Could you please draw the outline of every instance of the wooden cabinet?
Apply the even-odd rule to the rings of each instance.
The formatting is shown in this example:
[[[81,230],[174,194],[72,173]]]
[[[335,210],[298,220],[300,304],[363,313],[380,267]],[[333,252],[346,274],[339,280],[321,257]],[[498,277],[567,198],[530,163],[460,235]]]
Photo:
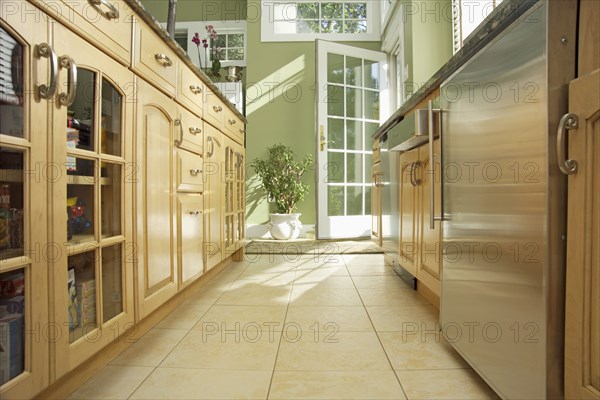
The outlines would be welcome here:
[[[205,140],[204,178],[204,224],[205,228],[204,232],[205,244],[204,253],[206,269],[209,270],[222,261],[223,226],[224,172],[225,137],[220,131],[210,125],[206,125]]]
[[[576,161],[578,166],[577,171],[568,176],[568,207],[566,289],[565,376],[565,399],[600,399],[600,189],[600,97],[600,68],[571,82],[569,89],[569,111],[578,117],[578,128],[569,131],[568,150],[568,158]]]
[[[417,242],[418,228],[417,224],[418,220],[418,186],[421,182],[416,178],[418,170],[422,168],[422,163],[419,159],[419,148],[400,154],[400,159],[399,206],[400,230],[399,259],[400,265],[416,277],[417,275]]]
[[[381,228],[382,220],[381,197],[382,176],[381,175],[381,165],[379,161],[372,166],[371,183],[371,203],[372,225],[372,230],[371,234],[372,238],[378,246],[382,246],[382,235]]]
[[[203,252],[203,204],[202,195],[198,193],[177,194],[177,215],[178,259],[180,283],[180,287],[185,286],[194,281],[204,273]]]
[[[225,170],[224,181],[224,209],[223,232],[223,258],[227,257],[239,250],[245,237],[245,221],[244,217],[245,203],[245,161],[244,159],[245,155],[243,147],[228,137],[225,140],[225,145],[224,166]]]
[[[146,82],[138,80],[136,139],[137,166],[138,170],[136,216],[137,220],[138,300],[138,319],[142,319],[176,293],[178,289],[177,271],[174,258],[174,248],[176,244],[173,197],[174,193],[173,164],[173,139],[180,131],[177,105],[167,97]]]

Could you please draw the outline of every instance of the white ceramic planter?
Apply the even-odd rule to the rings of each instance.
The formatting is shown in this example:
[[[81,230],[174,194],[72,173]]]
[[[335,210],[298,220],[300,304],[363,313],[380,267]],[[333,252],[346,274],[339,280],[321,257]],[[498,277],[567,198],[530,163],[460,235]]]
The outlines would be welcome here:
[[[300,230],[303,224],[299,221],[300,213],[296,213],[294,214],[270,214],[271,219],[269,224],[271,236],[275,239],[280,240],[287,240],[299,238]]]

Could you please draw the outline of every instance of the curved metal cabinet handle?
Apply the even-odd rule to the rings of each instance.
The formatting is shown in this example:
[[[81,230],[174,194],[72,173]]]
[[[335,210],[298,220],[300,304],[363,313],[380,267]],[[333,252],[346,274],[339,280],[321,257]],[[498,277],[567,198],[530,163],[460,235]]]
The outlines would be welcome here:
[[[245,129],[242,129],[240,128],[239,130],[240,134],[245,134],[246,130],[245,132]]]
[[[198,85],[190,85],[190,89],[193,94],[198,94],[202,92],[202,88]]]
[[[157,53],[156,55],[155,53],[155,58],[159,64],[163,65],[161,66],[169,67],[173,65],[173,63],[171,59],[166,55],[162,53]]]
[[[219,112],[221,112],[223,110],[221,106],[213,106],[213,110],[218,113]]]
[[[411,162],[410,165],[409,176],[410,182],[412,186],[416,186],[416,184],[414,180],[414,174],[415,166],[415,162]]]
[[[232,125],[236,124],[236,120],[232,119],[228,119],[228,123],[231,125]]]
[[[181,119],[176,119],[174,122],[175,126],[179,126],[180,128],[180,138],[175,140],[174,143],[176,147],[181,147],[181,146],[183,142],[183,136],[184,134],[183,129],[183,125]]]
[[[566,159],[565,148],[566,144],[565,141],[566,131],[576,129],[578,128],[578,115],[571,113],[566,113],[561,119],[558,126],[557,143],[557,160],[560,171],[567,175],[575,174],[578,169],[578,161],[571,159]]]
[[[191,134],[196,135],[201,133],[201,129],[197,127],[190,127],[189,130]]]
[[[207,139],[208,143],[209,141],[211,145],[210,151],[207,152],[207,157],[210,158],[214,153],[214,142],[212,137],[210,136],[208,136]]]
[[[196,176],[203,171],[200,170],[200,169],[190,169],[190,173],[192,176]]]
[[[441,217],[435,216],[435,165],[434,142],[433,108],[433,101],[429,99],[428,106],[428,123],[429,145],[429,163],[431,168],[430,187],[430,229],[435,229],[435,221],[443,221],[443,212]],[[442,109],[439,110],[440,116],[440,131],[442,124]],[[442,136],[441,131],[439,136],[441,141]]]
[[[50,81],[48,85],[45,84],[37,85],[37,91],[40,98],[45,99],[51,99],[55,95],[57,90],[58,66],[58,59],[55,52],[51,46],[46,43],[40,43],[36,48],[36,56],[40,58],[42,57],[49,58],[50,68]]]
[[[422,178],[418,177],[417,176],[417,171],[420,169],[422,169],[423,164],[420,160],[415,162],[414,163],[414,168],[413,172],[414,180],[414,186],[418,186],[421,185],[422,181]]]
[[[108,19],[115,19],[119,18],[119,12],[117,8],[107,0],[88,0],[89,3],[96,8],[99,13],[103,16]],[[104,6],[108,8],[108,11],[102,11],[99,6]]]
[[[69,107],[73,104],[75,97],[76,93],[77,79],[77,68],[76,64],[72,58],[66,55],[60,57],[60,68],[70,69],[70,73],[67,93],[63,93],[59,94],[58,100],[61,105]]]
[[[195,216],[202,214],[202,211],[190,211],[189,214]]]

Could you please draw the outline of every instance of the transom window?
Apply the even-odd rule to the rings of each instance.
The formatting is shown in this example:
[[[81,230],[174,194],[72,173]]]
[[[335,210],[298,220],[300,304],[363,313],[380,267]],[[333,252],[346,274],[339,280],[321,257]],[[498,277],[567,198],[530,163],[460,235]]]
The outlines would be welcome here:
[[[455,54],[462,46],[464,41],[482,22],[503,0],[453,0],[453,45]]]
[[[261,25],[262,41],[312,41],[319,38],[333,40],[380,40],[379,2],[368,0],[324,1],[263,1]]]

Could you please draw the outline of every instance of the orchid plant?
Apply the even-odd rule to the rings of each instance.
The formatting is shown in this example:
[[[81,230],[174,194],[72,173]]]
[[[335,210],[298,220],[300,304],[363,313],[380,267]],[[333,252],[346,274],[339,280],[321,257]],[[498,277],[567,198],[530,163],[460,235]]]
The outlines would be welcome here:
[[[200,39],[200,35],[197,31],[193,36],[191,41],[197,46],[200,68],[202,68],[202,60],[200,54],[200,46],[204,47],[205,55],[205,59],[208,65],[208,52],[210,46],[210,53],[213,60],[218,60],[218,54],[221,49],[217,45],[217,33],[213,25],[206,25],[205,28],[208,34],[208,38]],[[208,39],[209,37],[210,41],[210,45]]]

